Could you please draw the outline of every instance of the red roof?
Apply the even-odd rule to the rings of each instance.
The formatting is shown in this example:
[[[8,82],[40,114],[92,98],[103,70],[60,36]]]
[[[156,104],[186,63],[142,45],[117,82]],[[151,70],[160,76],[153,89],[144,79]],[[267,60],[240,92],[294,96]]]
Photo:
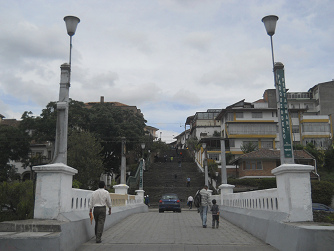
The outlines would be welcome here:
[[[238,160],[249,159],[280,159],[280,150],[266,149],[258,149],[258,150],[248,153],[242,155],[233,161],[231,162],[234,163],[240,161]],[[314,157],[306,151],[304,150],[295,150],[293,151],[294,155],[294,158],[297,159],[314,159]]]

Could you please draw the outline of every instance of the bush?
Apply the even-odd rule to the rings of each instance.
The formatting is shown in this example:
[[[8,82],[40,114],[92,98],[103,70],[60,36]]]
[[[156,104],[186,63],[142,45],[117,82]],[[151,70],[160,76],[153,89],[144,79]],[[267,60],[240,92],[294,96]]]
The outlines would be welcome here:
[[[17,220],[32,219],[33,217],[34,206],[33,187],[33,182],[29,180],[24,182],[14,182],[10,183],[4,182],[0,184],[0,206],[8,208],[8,210],[4,212],[1,212],[0,221],[11,220]]]
[[[334,184],[330,182],[324,181],[313,181],[311,182],[312,194],[312,202],[315,203],[320,203],[329,206],[331,205],[332,198],[334,194]]]

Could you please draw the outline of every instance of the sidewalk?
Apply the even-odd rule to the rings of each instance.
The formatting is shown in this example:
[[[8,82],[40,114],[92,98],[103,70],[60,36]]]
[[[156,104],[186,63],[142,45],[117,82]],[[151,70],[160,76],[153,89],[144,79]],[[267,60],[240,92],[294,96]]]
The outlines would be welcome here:
[[[102,243],[99,244],[95,243],[95,237],[81,246],[77,250],[84,251],[99,250],[132,250],[136,251],[161,250],[202,250],[208,251],[212,250],[237,251],[245,250],[250,251],[255,250],[259,251],[276,250],[276,249],[263,242],[225,220],[220,217],[220,225],[219,229],[211,229],[211,214],[208,212],[208,228],[202,228],[200,216],[195,209],[189,210],[185,209],[180,213],[167,212],[159,214],[158,209],[151,209],[148,213],[135,214],[127,218],[104,232],[102,238]]]

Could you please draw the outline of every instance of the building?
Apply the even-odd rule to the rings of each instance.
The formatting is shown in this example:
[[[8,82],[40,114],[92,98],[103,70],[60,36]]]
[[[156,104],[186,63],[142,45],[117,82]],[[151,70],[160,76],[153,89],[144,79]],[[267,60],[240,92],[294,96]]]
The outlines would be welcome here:
[[[193,116],[188,117],[185,124],[190,126],[190,131],[189,133],[190,137],[200,139],[206,137],[215,136],[213,135],[217,134],[219,135],[220,129],[220,121],[216,120],[217,115],[221,112],[221,109],[209,109],[205,112],[198,112]]]
[[[175,146],[176,147],[180,149],[185,149],[187,147],[186,144],[188,142],[186,142],[189,137],[190,129],[188,129],[184,131],[175,137],[173,138],[176,139]]]
[[[280,150],[266,149],[262,148],[252,152],[244,154],[232,161],[231,164],[235,165],[235,170],[227,169],[229,172],[227,173],[228,177],[245,178],[251,178],[276,177],[270,172],[275,168],[281,165],[280,160]],[[299,164],[310,165],[315,167],[315,158],[305,150],[294,150],[294,156],[295,162]],[[316,177],[316,168],[311,176]]]

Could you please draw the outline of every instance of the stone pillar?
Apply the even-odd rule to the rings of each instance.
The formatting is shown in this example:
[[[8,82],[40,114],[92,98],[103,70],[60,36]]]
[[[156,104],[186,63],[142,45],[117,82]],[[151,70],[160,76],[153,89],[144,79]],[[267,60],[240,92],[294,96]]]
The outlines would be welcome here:
[[[144,202],[144,195],[145,191],[143,190],[137,190],[135,191],[137,194],[136,198],[137,196],[136,200],[137,198],[142,201],[143,204]]]
[[[68,120],[69,98],[70,76],[70,65],[66,63],[61,66],[61,78],[60,83],[59,100],[57,103],[57,118],[56,131],[55,150],[53,159],[51,163],[60,163],[67,164],[67,147],[68,125]]]
[[[288,222],[309,221],[313,221],[311,191],[310,172],[315,169],[313,166],[296,164],[284,164],[272,170],[272,172],[276,177],[278,196],[278,205],[279,211],[287,213],[289,214]]]
[[[121,153],[121,184],[126,184],[126,144],[125,137],[122,137],[122,144],[121,148],[122,146]]]
[[[71,211],[72,199],[72,183],[73,175],[79,172],[77,170],[62,163],[57,163],[55,164],[51,164],[38,166],[34,166],[33,169],[37,174],[36,183],[35,205],[34,210],[34,219],[56,219],[60,213],[67,212]]]
[[[217,188],[219,188],[221,192],[220,191],[221,199],[220,197],[221,201],[221,205],[223,205],[223,203],[224,195],[233,193],[233,188],[235,187],[234,185],[226,184],[222,184]]]
[[[114,185],[113,187],[115,190],[115,194],[124,194],[122,195],[128,194],[128,188],[130,187],[125,184],[120,184],[118,185]]]

